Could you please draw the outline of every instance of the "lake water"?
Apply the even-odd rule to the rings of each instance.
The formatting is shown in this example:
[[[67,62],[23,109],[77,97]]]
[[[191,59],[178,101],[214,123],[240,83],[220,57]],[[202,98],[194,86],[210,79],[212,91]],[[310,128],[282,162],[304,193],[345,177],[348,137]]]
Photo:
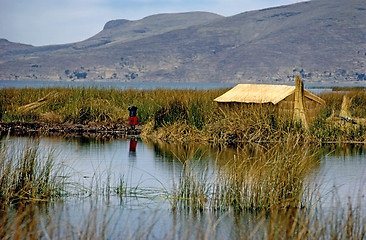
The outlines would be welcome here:
[[[106,232],[105,239],[239,239],[242,235],[255,230],[259,224],[267,224],[260,221],[255,214],[245,214],[238,216],[231,211],[225,212],[208,211],[197,215],[179,211],[172,211],[172,200],[166,197],[179,181],[184,162],[188,159],[206,162],[211,167],[208,172],[213,171],[219,153],[225,160],[234,158],[235,150],[200,146],[184,146],[145,142],[139,139],[126,139],[104,140],[81,138],[66,138],[43,137],[34,142],[26,137],[11,137],[0,140],[4,144],[12,144],[21,149],[25,145],[39,144],[39,148],[44,156],[52,153],[56,161],[65,165],[68,181],[75,184],[76,192],[83,188],[87,194],[71,196],[60,202],[53,203],[36,217],[60,228],[61,236],[72,233],[77,237],[81,229],[87,229],[87,225],[94,222],[95,226],[91,231]],[[366,192],[366,145],[361,146],[323,146],[320,164],[304,179],[312,194],[319,198],[322,208],[325,212],[334,210],[343,212],[351,201],[354,206],[360,205],[364,199]],[[90,82],[28,81],[8,81],[0,80],[0,88],[84,87],[146,90],[162,88],[175,89],[207,89],[230,88],[236,85],[231,83],[158,83]],[[329,84],[320,83],[308,84],[304,86],[315,94],[330,90],[335,86],[355,86],[366,87],[366,84],[333,83]],[[117,186],[121,180],[129,192],[127,198],[104,192],[100,189]],[[362,211],[366,215],[366,206],[361,205]],[[106,226],[106,229],[99,229],[99,226]],[[258,240],[263,237],[259,232]]]
[[[64,221],[75,228],[81,228],[88,220],[93,219],[97,222],[109,221],[107,232],[112,232],[111,238],[120,238],[123,231],[123,237],[132,239],[140,237],[146,239],[176,238],[197,233],[210,235],[214,228],[219,235],[215,239],[235,239],[243,223],[251,229],[255,228],[257,221],[254,215],[247,214],[239,219],[232,212],[222,213],[209,211],[205,214],[195,215],[171,211],[171,200],[166,198],[166,192],[169,192],[178,181],[184,162],[188,159],[199,161],[209,162],[209,166],[215,164],[219,151],[221,158],[232,158],[235,154],[235,149],[222,149],[200,146],[183,146],[146,142],[139,139],[128,139],[102,140],[83,138],[72,138],[68,139],[48,137],[41,137],[37,142],[39,148],[46,157],[51,151],[55,158],[56,162],[66,164],[70,177],[70,181],[94,190],[108,186],[115,186],[122,178],[126,187],[133,190],[129,196],[125,198],[103,194],[91,197],[71,197],[60,203],[55,203],[53,208],[47,211],[47,216],[52,215],[59,221]],[[340,209],[346,208],[350,199],[356,203],[366,192],[366,146],[324,146],[322,150],[320,163],[307,178],[308,183],[320,198],[324,210],[336,206]],[[19,147],[35,143],[26,137],[11,137],[7,139],[3,138],[1,142]]]
[[[0,80],[0,88],[40,88],[57,87],[76,88],[80,87],[89,88],[91,87],[107,89],[113,88],[122,90],[131,89],[143,90],[160,89],[187,89],[204,90],[213,89],[232,88],[240,82],[234,83],[222,83],[218,82],[210,83],[182,82],[130,82],[108,81],[44,81],[40,80],[36,81],[8,80]],[[305,80],[304,84],[305,88],[316,94],[326,91],[331,91],[331,87],[366,87],[366,82],[349,82],[351,83],[344,82],[338,83],[340,82],[327,83],[321,82],[307,83]],[[285,84],[294,85],[294,83],[273,83],[276,84]]]
[[[100,82],[93,81],[87,82],[89,81],[32,81],[10,80],[0,80],[0,88],[42,88],[55,87],[76,88],[80,87],[89,88],[93,87],[98,88],[109,89],[111,88],[123,90],[130,89],[146,90],[159,89],[195,89],[199,90],[204,89],[209,89],[230,88],[236,85],[232,83],[214,83],[176,82],[130,82],[108,81],[98,81]]]

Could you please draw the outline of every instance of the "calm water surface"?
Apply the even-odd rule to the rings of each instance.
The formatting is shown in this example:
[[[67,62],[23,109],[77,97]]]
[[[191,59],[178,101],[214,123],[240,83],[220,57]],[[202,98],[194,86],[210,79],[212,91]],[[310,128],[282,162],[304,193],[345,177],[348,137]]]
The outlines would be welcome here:
[[[123,90],[128,89],[149,90],[154,89],[213,89],[224,88],[231,88],[237,84],[231,83],[211,83],[179,82],[130,82],[108,81],[40,81],[33,81],[11,80],[0,80],[0,88],[42,88],[55,87],[76,88],[80,87],[87,88],[96,88],[111,89],[109,88],[119,89]]]
[[[86,184],[94,181],[105,182],[109,175],[111,183],[123,178],[128,186],[137,186],[148,189],[170,189],[177,180],[182,169],[182,163],[189,159],[196,159],[215,162],[219,149],[215,148],[198,146],[180,146],[172,144],[155,143],[145,142],[139,139],[98,140],[80,137],[71,139],[42,137],[39,142],[40,147],[46,154],[52,150],[57,162],[63,162],[69,167],[69,171],[73,173],[72,179]],[[366,146],[325,146],[322,150],[322,155],[320,164],[309,177],[310,182],[320,186],[320,190],[326,192],[335,188],[342,199],[360,193],[366,193]],[[220,152],[226,152],[222,158],[233,158],[235,149],[221,149]],[[19,146],[28,142],[29,138],[13,137],[11,141],[20,142]]]
[[[80,87],[87,88],[92,88],[109,89],[111,88],[123,90],[130,89],[146,90],[159,89],[188,89],[203,90],[214,89],[231,88],[240,83],[247,83],[245,82],[225,83],[217,82],[207,83],[185,82],[130,82],[108,81],[44,81],[40,80],[36,81],[8,80],[0,80],[0,88],[42,88],[55,87],[76,88]],[[331,82],[327,83],[321,82],[307,83],[305,80],[304,84],[305,88],[316,94],[326,91],[331,91],[333,87],[366,87],[366,83],[360,82]],[[287,83],[272,83],[275,84],[295,84],[293,83]]]
[[[190,226],[200,224],[207,227],[213,225],[212,219],[221,220],[218,228],[222,228],[222,232],[228,238],[240,229],[240,224],[255,225],[255,217],[249,215],[239,221],[230,213],[221,214],[209,212],[204,215],[197,216],[193,220],[191,215],[183,213],[172,213],[170,201],[164,197],[165,191],[170,191],[179,179],[179,175],[182,169],[182,163],[188,159],[194,159],[211,162],[213,166],[220,150],[213,148],[206,148],[201,146],[189,147],[145,142],[139,139],[100,140],[83,138],[74,138],[66,139],[62,138],[40,137],[39,142],[39,148],[46,155],[52,152],[57,162],[66,164],[71,181],[86,186],[97,186],[101,187],[109,185],[114,186],[122,179],[125,185],[131,188],[137,188],[136,192],[127,198],[121,198],[114,196],[108,197],[104,196],[89,198],[69,198],[54,207],[51,211],[57,218],[76,225],[81,224],[92,216],[97,216],[98,221],[108,221],[114,224],[108,224],[112,232],[117,228],[130,233],[133,238],[137,232],[144,232],[140,227],[147,223],[153,223],[157,230],[151,233],[157,238],[165,237],[175,227],[174,222],[179,223],[179,227],[182,231]],[[362,195],[366,194],[366,146],[354,147],[341,147],[327,146],[322,149],[320,165],[310,174],[307,180],[315,193],[321,197],[322,204],[324,209],[335,204],[340,207],[346,206],[350,199],[358,201]],[[6,141],[4,137],[2,142],[12,142],[19,147],[30,143],[30,139],[25,137],[11,137]],[[232,158],[236,151],[227,148],[221,156]],[[105,213],[98,217],[98,211]]]

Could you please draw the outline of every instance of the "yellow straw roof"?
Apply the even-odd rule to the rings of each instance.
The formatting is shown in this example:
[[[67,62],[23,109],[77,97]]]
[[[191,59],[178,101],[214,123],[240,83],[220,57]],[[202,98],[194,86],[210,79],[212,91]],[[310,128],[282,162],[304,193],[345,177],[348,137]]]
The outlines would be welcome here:
[[[252,103],[271,103],[276,104],[295,92],[295,86],[283,85],[276,85],[254,84],[239,84],[222,95],[213,100],[219,102],[229,102]],[[304,89],[304,96],[313,100],[321,104],[325,104],[324,100]]]

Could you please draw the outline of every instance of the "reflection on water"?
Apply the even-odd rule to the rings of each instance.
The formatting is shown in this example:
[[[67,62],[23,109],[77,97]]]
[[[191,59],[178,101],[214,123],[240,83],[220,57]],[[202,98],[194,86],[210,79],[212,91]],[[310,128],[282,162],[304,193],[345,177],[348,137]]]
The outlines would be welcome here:
[[[136,153],[137,143],[138,143],[137,139],[133,138],[130,139],[129,150],[129,159],[131,160],[135,160],[136,158]]]
[[[213,169],[217,166],[224,166],[232,160],[245,153],[249,158],[267,150],[260,146],[247,146],[241,150],[213,147],[209,145],[195,144],[188,145],[168,144],[161,142],[144,142],[137,138],[113,140],[100,140],[85,138],[72,138],[68,139],[43,137],[39,139],[39,145],[45,155],[53,152],[57,161],[66,163],[73,173],[72,179],[84,184],[96,177],[101,181],[108,176],[117,183],[122,176],[126,180],[129,186],[138,186],[146,188],[159,188],[170,189],[181,173],[183,165],[186,161],[194,159],[209,163]],[[365,192],[364,188],[366,165],[366,146],[349,145],[345,146],[327,145],[322,147],[322,154],[320,165],[312,172],[311,179],[326,192],[333,188],[337,189],[342,200],[352,193]],[[15,137],[9,139],[10,142],[15,142],[15,146],[22,146],[28,142],[29,138]],[[18,152],[14,148],[12,152]]]
[[[323,201],[331,205],[335,203],[340,207],[345,207],[350,200],[355,204],[360,201],[360,197],[366,194],[366,145],[345,145],[341,146],[335,145],[328,145],[323,147],[323,155],[320,168],[314,174],[313,184],[317,184],[319,193],[318,194],[322,196]]]
[[[325,156],[326,155],[339,157],[343,157],[342,156],[346,158],[350,156],[360,156],[365,154],[366,150],[366,145],[348,144],[344,144],[342,145],[326,145],[322,147]]]
[[[163,192],[172,190],[173,186],[178,182],[186,162],[192,160],[196,160],[198,164],[194,165],[197,170],[201,167],[209,167],[208,172],[213,173],[219,167],[224,167],[231,161],[244,154],[255,162],[255,156],[266,152],[268,148],[261,146],[247,146],[242,149],[222,149],[203,144],[176,145],[159,142],[147,142],[137,138],[113,140],[106,141],[86,138],[51,138],[43,137],[39,139],[40,149],[46,153],[53,152],[57,161],[65,163],[70,169],[71,176],[70,180],[86,186],[95,184],[102,186],[108,183],[112,185],[118,184],[122,177],[127,187],[136,187],[136,192],[127,198],[114,197],[98,199],[71,198],[61,203],[56,203],[54,207],[49,209],[53,214],[44,213],[45,217],[56,216],[57,221],[66,221],[76,227],[94,216],[100,222],[106,211],[111,214],[107,216],[109,222],[113,222],[113,229],[124,227],[124,234],[130,233],[132,239],[136,233],[144,234],[144,227],[153,221],[155,230],[152,234],[157,238],[177,238],[182,235],[172,236],[166,234],[180,234],[172,230],[178,228],[180,233],[193,234],[198,231],[200,235],[219,229],[225,239],[233,239],[244,231],[255,229],[257,224],[256,215],[251,214],[237,215],[231,211],[191,215],[186,212],[171,212],[171,199],[164,198]],[[331,206],[336,199],[337,206],[346,206],[349,198],[356,199],[366,193],[366,146],[342,146],[326,145],[321,148],[321,157],[320,164],[316,165],[306,179],[313,188],[314,192],[320,196],[323,206]],[[15,147],[29,143],[29,138],[11,137],[6,142],[4,138],[1,144],[15,143]],[[90,215],[91,209],[102,212],[101,216]],[[334,189],[337,195],[330,194]]]
[[[137,141],[135,138],[131,138],[130,140],[130,144],[129,151],[131,153],[136,153]]]

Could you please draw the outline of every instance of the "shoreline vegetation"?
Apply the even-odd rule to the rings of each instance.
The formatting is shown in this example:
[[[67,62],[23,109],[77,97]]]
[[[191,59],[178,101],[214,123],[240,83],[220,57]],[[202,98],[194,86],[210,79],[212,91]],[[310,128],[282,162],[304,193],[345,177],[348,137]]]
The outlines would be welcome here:
[[[72,170],[54,160],[52,150],[47,154],[41,154],[39,143],[33,140],[22,146],[4,139],[1,143],[0,148],[1,163],[0,168],[0,239],[149,239],[281,239],[363,239],[366,235],[366,218],[364,214],[363,196],[355,199],[349,198],[347,206],[340,206],[336,200],[333,205],[324,206],[320,203],[322,197],[317,188],[313,189],[305,178],[320,165],[320,150],[298,141],[263,146],[252,144],[238,149],[234,157],[218,156],[213,166],[202,158],[196,148],[179,150],[172,152],[181,162],[183,167],[178,181],[172,183],[171,187],[159,192],[157,196],[151,196],[151,192],[129,184],[123,176],[117,181],[93,181],[90,186],[78,184],[68,180]],[[131,228],[112,219],[123,218],[123,213],[116,212],[110,216],[109,202],[114,196],[122,202],[137,198],[136,193],[142,198],[146,198],[165,200],[173,221],[171,226],[166,226],[165,232],[159,228],[159,223],[154,214],[144,221],[146,215],[128,216],[133,219],[141,219],[128,224],[137,224],[137,232],[131,232]],[[69,199],[81,199],[96,203],[91,205],[87,215],[79,216],[80,222],[74,223],[69,219],[58,216],[57,205]],[[221,228],[221,221],[230,215],[236,230]],[[193,222],[188,227],[178,220],[178,216],[187,216]],[[330,193],[337,199],[337,187]],[[244,218],[249,216],[252,220],[249,225]],[[162,235],[156,236],[157,232]]]
[[[159,198],[169,202],[172,216],[190,214],[193,219],[203,213],[233,214],[239,226],[235,238],[240,239],[363,239],[366,235],[366,218],[364,214],[363,196],[355,200],[360,203],[352,206],[354,199],[350,199],[346,209],[335,207],[328,210],[317,205],[321,197],[317,191],[306,184],[305,178],[320,164],[319,149],[316,144],[331,142],[366,142],[365,124],[366,112],[366,92],[358,90],[333,92],[319,95],[327,102],[307,131],[289,117],[279,116],[274,106],[246,106],[229,109],[221,109],[213,100],[227,89],[202,91],[188,90],[152,90],[146,91],[120,90],[46,88],[42,89],[0,89],[1,123],[18,125],[35,124],[34,130],[47,126],[67,126],[76,127],[89,126],[111,132],[128,128],[128,106],[137,105],[142,137],[183,145],[189,143],[237,146],[235,157],[224,157],[224,162],[217,156],[213,172],[208,163],[190,156],[199,154],[193,149],[190,154],[185,147],[183,154],[175,153],[183,167],[178,181]],[[0,144],[0,199],[0,239],[105,239],[123,237],[133,239],[138,235],[140,239],[156,238],[153,233],[156,222],[137,223],[140,232],[131,235],[128,228],[118,232],[119,227],[113,225],[105,212],[91,207],[92,216],[85,216],[85,221],[74,228],[70,222],[44,214],[56,199],[62,201],[68,198],[109,198],[115,196],[122,199],[134,196],[130,189],[139,190],[137,186],[129,186],[123,177],[117,182],[98,183],[90,186],[81,186],[66,179],[73,173],[53,161],[52,152],[43,157],[36,142],[15,151],[5,137]],[[163,239],[185,239],[194,236],[198,239],[219,239],[230,236],[219,231],[220,221],[219,217],[207,226],[203,221],[187,229],[178,221],[163,235]],[[352,117],[352,122],[339,118],[344,95],[350,99],[348,108]],[[257,220],[250,226],[241,223],[241,217],[250,214]]]
[[[228,89],[210,90],[138,90],[44,88],[40,89],[0,89],[0,109],[1,133],[7,135],[16,127],[21,126],[19,134],[52,134],[51,128],[56,134],[95,134],[101,137],[123,137],[128,128],[128,107],[134,105],[138,107],[139,129],[142,138],[185,146],[189,143],[219,146],[237,146],[235,157],[225,157],[223,162],[217,156],[214,172],[206,162],[191,156],[196,155],[197,151],[177,153],[183,166],[179,181],[174,182],[170,189],[156,197],[167,200],[173,217],[188,214],[194,218],[205,213],[228,215],[233,214],[238,227],[235,239],[363,239],[366,235],[366,218],[364,214],[363,195],[358,199],[349,199],[349,203],[345,209],[336,205],[325,209],[317,205],[321,197],[316,189],[311,189],[304,180],[320,163],[318,145],[328,143],[366,143],[366,92],[362,89],[351,89],[319,94],[326,102],[319,115],[306,131],[300,124],[293,122],[291,116],[280,115],[274,106],[262,106],[246,105],[228,109],[221,108],[212,100]],[[139,232],[132,234],[128,228],[118,232],[118,225],[110,227],[111,223],[106,212],[91,207],[92,216],[87,216],[77,227],[72,227],[72,223],[46,214],[55,201],[65,201],[69,198],[108,199],[114,196],[121,199],[134,197],[133,192],[139,191],[143,198],[144,190],[128,184],[122,175],[118,182],[96,183],[90,186],[81,186],[68,180],[73,173],[53,161],[52,153],[41,155],[37,143],[17,149],[4,137],[0,146],[0,239],[98,239],[121,238],[134,239],[137,233],[140,239],[156,238],[153,231],[160,232],[154,224],[147,221],[138,226]],[[220,239],[231,235],[220,235],[220,217],[212,220],[211,225],[200,222],[186,229],[178,220],[161,238],[167,239],[201,238]],[[349,99],[347,108],[352,120],[340,118],[344,96]],[[242,224],[240,218],[249,214],[256,220],[251,226]],[[336,188],[333,194],[337,197]],[[351,205],[355,201],[360,204]]]
[[[170,142],[184,143],[193,142],[226,145],[236,145],[246,143],[258,143],[283,142],[290,138],[295,138],[301,141],[309,141],[317,144],[328,143],[366,143],[366,93],[363,88],[357,88],[337,89],[333,92],[326,92],[319,95],[327,103],[322,108],[320,113],[310,125],[308,130],[303,129],[300,124],[294,123],[291,116],[281,115],[273,105],[240,105],[233,108],[221,108],[213,99],[224,93],[228,89],[206,90],[123,90],[88,88],[46,88],[38,89],[27,88],[23,89],[0,89],[0,125],[2,133],[12,132],[26,135],[27,131],[31,133],[56,134],[87,134],[95,136],[120,137],[128,134],[128,107],[134,105],[138,107],[138,116],[139,122],[138,133],[143,137]],[[339,118],[344,96],[350,99],[347,108],[351,119]]]

